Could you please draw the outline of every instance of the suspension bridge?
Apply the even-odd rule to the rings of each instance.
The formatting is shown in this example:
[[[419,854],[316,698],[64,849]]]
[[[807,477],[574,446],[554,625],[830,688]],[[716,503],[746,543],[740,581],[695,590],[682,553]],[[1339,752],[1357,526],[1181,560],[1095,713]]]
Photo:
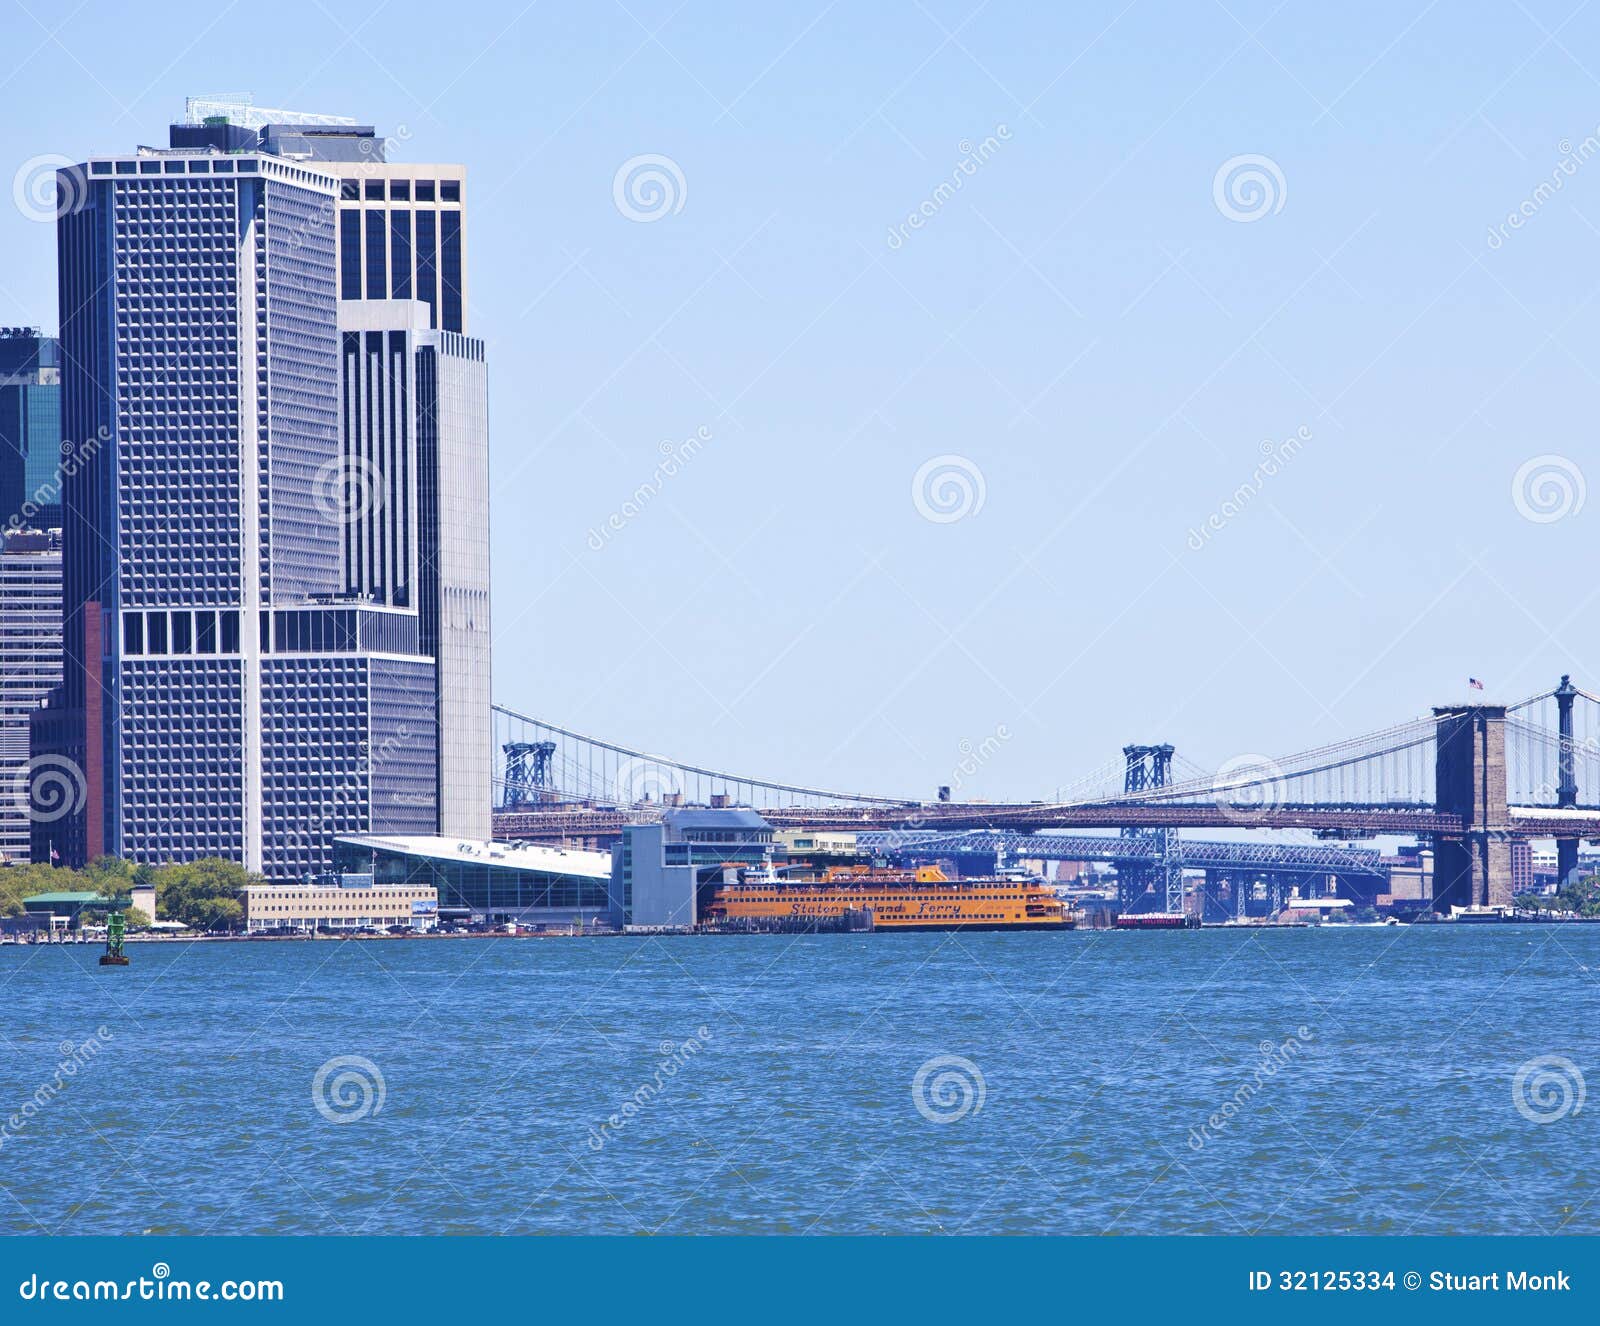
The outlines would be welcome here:
[[[1436,906],[1504,906],[1511,901],[1510,843],[1519,838],[1556,838],[1561,876],[1575,867],[1579,839],[1600,838],[1600,699],[1563,677],[1559,686],[1509,705],[1453,704],[1384,729],[1285,757],[1245,756],[1210,772],[1183,767],[1171,745],[1131,745],[1114,761],[1045,800],[1011,803],[954,801],[943,788],[932,799],[826,789],[710,769],[589,736],[497,704],[494,835],[501,838],[600,845],[614,842],[627,825],[654,821],[675,805],[750,806],[777,828],[881,835],[860,842],[929,842],[936,835],[1001,834],[1059,839],[1081,830],[1117,830],[1120,838],[1078,841],[1072,859],[1123,859],[1156,873],[1171,911],[1181,902],[1181,871],[1201,865],[1208,846],[1179,838],[1177,830],[1303,830],[1351,840],[1392,833],[1432,840]],[[1360,871],[1370,865],[1363,855],[1329,866],[1314,847],[1277,847],[1280,867]]]

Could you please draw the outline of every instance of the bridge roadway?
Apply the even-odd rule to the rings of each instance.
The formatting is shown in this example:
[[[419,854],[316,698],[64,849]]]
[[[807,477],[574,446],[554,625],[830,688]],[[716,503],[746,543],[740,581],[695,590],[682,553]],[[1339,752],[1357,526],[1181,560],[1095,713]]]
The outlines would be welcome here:
[[[997,852],[1015,859],[1040,859],[1058,861],[1108,861],[1122,866],[1159,863],[1163,858],[1163,847],[1151,835],[1023,834],[1006,831],[985,830],[962,833],[870,831],[857,835],[856,844],[865,851],[987,856]],[[1314,844],[1184,838],[1173,844],[1175,862],[1181,869],[1227,872],[1388,877],[1379,851],[1320,842]]]
[[[1283,829],[1323,830],[1353,838],[1379,834],[1461,834],[1464,817],[1423,807],[1359,808],[1282,806],[1250,811],[1213,804],[1098,804],[1094,805],[910,803],[894,807],[760,808],[760,813],[777,829],[825,831],[905,830],[954,831],[1002,829],[1026,833],[1052,829],[1096,828]],[[513,839],[616,838],[627,824],[653,822],[660,811],[568,806],[495,812],[495,836]],[[1600,809],[1552,811],[1544,807],[1508,807],[1507,835],[1519,838],[1562,837],[1600,838]]]
[[[1587,729],[1595,730],[1600,700],[1563,679],[1560,687],[1516,704],[1449,705],[1394,726],[1275,761],[1254,759],[1179,784],[1170,781],[1171,746],[1129,746],[1121,794],[1100,783],[1083,799],[1025,803],[917,802],[744,779],[650,757],[496,708],[540,741],[509,744],[503,749],[541,751],[546,764],[509,785],[516,798],[494,818],[496,836],[537,840],[615,840],[628,824],[660,819],[663,798],[752,805],[776,828],[805,831],[1003,831],[1021,834],[1083,830],[1314,830],[1333,836],[1427,835],[1434,845],[1435,908],[1498,907],[1513,901],[1512,841],[1554,837],[1565,872],[1576,868],[1578,840],[1600,838],[1600,741],[1578,738],[1576,702],[1584,699]],[[1134,778],[1135,763],[1153,754],[1163,757],[1160,776]],[[1542,719],[1547,700],[1558,706],[1555,727]],[[634,799],[652,789],[657,801]]]

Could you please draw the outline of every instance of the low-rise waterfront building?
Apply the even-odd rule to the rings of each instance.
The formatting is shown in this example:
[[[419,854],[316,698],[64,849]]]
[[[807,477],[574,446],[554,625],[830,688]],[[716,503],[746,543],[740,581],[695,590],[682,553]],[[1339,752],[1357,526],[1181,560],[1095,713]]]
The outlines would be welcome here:
[[[310,933],[321,930],[385,929],[401,925],[420,930],[432,928],[437,914],[438,891],[427,885],[373,883],[368,877],[346,877],[359,881],[348,884],[252,885],[244,889],[247,933],[288,930]]]
[[[126,909],[131,903],[128,897],[109,897],[93,891],[56,891],[25,897],[22,901],[25,914],[47,917],[52,928],[65,929],[76,929],[82,924],[84,912],[107,912]]]
[[[529,843],[470,840],[433,836],[348,835],[335,839],[335,866],[344,876],[368,875],[376,886],[425,886],[436,890],[440,922],[509,924],[535,928],[591,928],[607,915],[611,860],[609,853],[547,847]]]
[[[775,851],[775,834],[770,824],[750,808],[688,808],[667,810],[659,823],[627,826],[611,858],[611,916],[614,925],[662,929],[691,929],[699,919],[698,898],[701,885],[719,882],[727,871],[769,863]]]
[[[1413,913],[1431,907],[1433,892],[1433,852],[1416,847],[1403,846],[1397,856],[1383,858],[1381,863],[1388,875],[1386,890],[1375,896],[1374,905],[1379,912]]]

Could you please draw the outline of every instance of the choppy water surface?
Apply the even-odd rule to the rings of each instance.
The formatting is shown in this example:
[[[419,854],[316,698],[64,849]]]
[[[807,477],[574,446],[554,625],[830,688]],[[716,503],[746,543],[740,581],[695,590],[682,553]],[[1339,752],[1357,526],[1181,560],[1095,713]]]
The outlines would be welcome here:
[[[13,1232],[507,1232],[1600,1233],[1600,1098],[1583,1105],[1586,1073],[1600,1091],[1600,927],[1438,927],[1321,931],[261,943],[130,946],[130,969],[100,970],[94,947],[0,948],[0,1227]]]

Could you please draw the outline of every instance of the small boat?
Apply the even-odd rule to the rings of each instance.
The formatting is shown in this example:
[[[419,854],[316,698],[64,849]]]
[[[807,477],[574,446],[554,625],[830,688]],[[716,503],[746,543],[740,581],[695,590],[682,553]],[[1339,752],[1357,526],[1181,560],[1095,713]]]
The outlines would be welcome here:
[[[1200,925],[1199,918],[1180,913],[1132,913],[1119,915],[1114,924],[1116,929],[1130,930],[1199,929]]]

